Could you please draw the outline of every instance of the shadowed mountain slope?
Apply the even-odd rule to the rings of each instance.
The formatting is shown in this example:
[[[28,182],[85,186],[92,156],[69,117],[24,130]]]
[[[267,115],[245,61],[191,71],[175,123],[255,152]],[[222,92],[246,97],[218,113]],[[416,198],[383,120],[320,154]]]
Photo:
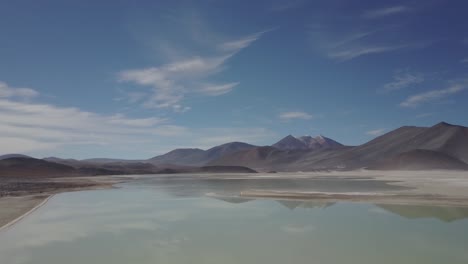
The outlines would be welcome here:
[[[6,154],[4,155],[0,155],[0,160],[2,160],[10,158],[33,158],[31,157],[26,155],[20,154]]]
[[[41,161],[64,165],[63,169],[69,167],[87,175],[102,174],[129,174],[160,173],[166,170],[173,172],[196,172],[201,166],[214,166],[212,170],[245,170],[236,167],[246,167],[261,171],[302,171],[325,170],[348,170],[364,168],[374,169],[397,170],[447,169],[462,170],[468,169],[468,128],[442,122],[431,127],[404,126],[387,133],[359,146],[345,146],[331,139],[321,136],[316,137],[306,136],[297,138],[290,135],[271,146],[259,147],[240,142],[227,143],[207,150],[197,149],[177,149],[162,155],[146,160],[90,159],[85,160],[63,159],[51,157]],[[27,158],[17,154],[1,156],[7,158],[11,157],[18,162],[31,161],[23,167],[5,162],[6,166],[13,166],[11,172],[23,170],[30,171],[37,159]],[[48,163],[43,163],[40,168],[49,168],[52,174],[56,174]],[[224,168],[218,166],[234,166]]]
[[[177,149],[162,155],[154,157],[146,161],[155,165],[169,164],[191,166],[201,166],[206,164],[211,161],[220,157],[226,155],[239,151],[244,150],[255,148],[256,146],[245,143],[239,142],[231,142],[205,150],[199,149]]]
[[[29,177],[52,176],[60,176],[73,174],[77,174],[76,169],[70,166],[65,165],[32,158],[14,157],[0,160],[0,176],[24,176]]]
[[[372,140],[360,146],[323,149],[315,150],[287,151],[287,150],[256,148],[227,155],[211,162],[210,165],[233,165],[248,166],[255,169],[286,171],[307,171],[321,169],[356,169],[364,167],[380,167],[387,169],[464,169],[468,159],[468,128],[448,124],[443,122],[431,127],[424,127],[404,126]]]
[[[463,162],[458,159],[441,152],[429,150],[416,149],[406,152],[397,155],[393,157],[377,163],[368,169],[391,170],[421,170],[434,169],[457,170],[464,170],[468,169],[468,164]]]
[[[329,138],[320,135],[316,137],[307,136],[295,137],[290,134],[276,143],[271,146],[281,150],[311,150],[326,149],[343,147],[343,145]]]

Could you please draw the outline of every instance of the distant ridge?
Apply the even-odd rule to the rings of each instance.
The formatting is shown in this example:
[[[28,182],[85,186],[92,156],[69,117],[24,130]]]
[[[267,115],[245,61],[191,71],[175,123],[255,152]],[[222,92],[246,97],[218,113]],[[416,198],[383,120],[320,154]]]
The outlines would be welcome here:
[[[321,149],[338,148],[343,146],[342,144],[335,141],[329,138],[320,135],[316,137],[306,136],[296,137],[289,135],[272,145],[274,147],[281,150],[316,150]]]
[[[206,150],[198,149],[176,149],[165,154],[148,159],[147,162],[155,165],[170,164],[176,165],[195,166],[201,166],[206,164],[213,160],[221,157],[221,156],[233,153],[237,151],[251,149],[256,147],[256,146],[241,142],[232,142],[224,144]]]
[[[95,159],[77,160],[52,157],[42,160],[36,159],[20,154],[9,154],[0,156],[0,172],[11,171],[21,171],[23,162],[25,168],[30,168],[31,174],[35,173],[31,168],[38,168],[37,172],[59,170],[69,168],[73,169],[75,174],[95,175],[100,174],[130,174],[196,172],[203,171],[202,167],[213,172],[218,171],[247,171],[251,169],[259,171],[298,171],[371,169],[394,170],[420,170],[431,169],[468,170],[468,127],[441,122],[430,127],[403,126],[373,139],[367,143],[357,146],[345,146],[329,138],[322,136],[313,137],[307,136],[295,137],[290,134],[271,146],[256,146],[241,142],[232,142],[213,147],[207,150],[197,149],[176,149],[165,154],[154,157],[147,160]],[[61,164],[67,167],[55,167],[51,164]]]
[[[26,155],[20,154],[6,154],[4,155],[0,155],[0,160],[8,159],[9,158],[31,158],[31,157]]]
[[[387,133],[359,146],[354,147],[326,148],[312,151],[301,149],[293,151],[286,149],[268,150],[268,154],[260,155],[255,155],[256,149],[239,152],[225,156],[211,162],[210,165],[233,165],[248,166],[255,169],[265,170],[288,171],[335,170],[350,170],[362,168],[385,169],[395,170],[402,169],[465,169],[468,162],[468,128],[442,122],[431,127],[424,127],[404,126]],[[298,142],[289,137],[286,142]]]

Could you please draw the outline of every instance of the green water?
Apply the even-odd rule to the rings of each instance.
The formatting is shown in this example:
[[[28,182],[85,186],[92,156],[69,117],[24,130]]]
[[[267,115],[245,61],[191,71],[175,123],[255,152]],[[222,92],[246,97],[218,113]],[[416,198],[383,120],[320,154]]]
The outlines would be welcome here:
[[[28,263],[35,264],[88,264],[186,263],[190,264],[269,263],[301,263],[334,264],[342,263],[365,264],[405,263],[410,264],[468,263],[468,210],[464,208],[361,204],[353,203],[332,203],[241,199],[219,196],[220,189],[231,190],[225,184],[218,188],[214,197],[204,196],[197,185],[184,182],[163,185],[154,182],[124,185],[119,189],[66,193],[54,196],[48,203],[14,226],[0,233],[0,264]]]

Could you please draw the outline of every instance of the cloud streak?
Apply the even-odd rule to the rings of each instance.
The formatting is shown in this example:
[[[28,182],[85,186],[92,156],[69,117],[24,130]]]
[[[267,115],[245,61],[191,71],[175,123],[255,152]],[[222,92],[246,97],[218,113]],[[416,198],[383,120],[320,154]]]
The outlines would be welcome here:
[[[391,52],[417,46],[415,43],[396,43],[389,35],[391,27],[383,28],[371,28],[367,30],[356,31],[347,25],[338,26],[334,25],[326,26],[322,24],[317,24],[309,26],[309,40],[316,49],[324,54],[331,59],[339,61],[349,61],[360,57]]]
[[[0,144],[2,153],[21,153],[33,155],[40,153],[57,154],[66,149],[68,154],[85,147],[88,149],[86,159],[96,150],[100,152],[107,151],[113,155],[128,155],[132,152],[143,159],[172,150],[179,147],[201,147],[208,148],[231,141],[246,141],[254,144],[268,142],[277,135],[265,128],[257,127],[217,127],[188,129],[187,127],[171,124],[171,120],[165,117],[148,117],[132,118],[120,113],[106,115],[88,111],[73,107],[62,107],[49,104],[20,100],[13,100],[16,98],[0,98]],[[225,92],[235,86],[235,82],[224,87],[209,87],[208,93],[215,94]],[[11,93],[15,94],[19,93],[12,87]],[[84,158],[79,156],[71,156],[75,158]]]
[[[389,92],[403,89],[415,84],[421,83],[424,81],[424,77],[420,74],[413,74],[407,71],[398,71],[393,77],[393,81],[385,84],[382,89],[386,92]]]
[[[291,112],[284,112],[278,115],[279,119],[286,121],[291,120],[299,119],[300,120],[309,120],[313,118],[313,115],[309,114],[305,112],[295,111]]]
[[[434,90],[429,91],[411,96],[402,102],[400,104],[401,107],[416,107],[423,104],[439,100],[446,97],[456,94],[465,90],[466,90],[466,86],[465,86],[461,84],[456,84],[444,89]]]
[[[240,51],[246,48],[256,41],[265,33],[272,30],[258,32],[242,38],[226,41],[214,45],[214,55],[204,56],[194,56],[176,60],[172,62],[159,66],[146,68],[125,70],[118,73],[118,81],[132,83],[143,86],[150,87],[150,94],[147,98],[143,99],[143,106],[147,108],[168,108],[179,112],[190,109],[182,104],[182,102],[186,96],[195,93],[210,96],[218,96],[228,93],[238,86],[240,82],[218,83],[209,82],[209,78],[225,70],[227,61]]]
[[[385,134],[383,133],[387,130],[383,128],[378,128],[380,129],[371,130],[366,132],[366,135],[375,136],[379,136],[383,134]]]
[[[240,82],[233,82],[235,83],[231,83],[220,85],[206,85],[199,90],[200,93],[210,96],[216,96],[228,93],[232,91],[239,83]]]
[[[360,46],[347,49],[346,48],[337,50],[336,51],[332,51],[328,54],[330,58],[337,59],[343,61],[351,60],[365,55],[376,54],[388,52],[398,50],[407,47],[407,45],[397,45],[393,46]]]
[[[365,11],[363,15],[363,18],[370,19],[376,19],[398,14],[405,13],[409,12],[411,9],[406,6],[401,5],[397,6],[389,7]]]
[[[25,153],[81,145],[98,145],[102,146],[119,144],[123,141],[127,144],[133,144],[146,142],[155,137],[164,137],[179,136],[187,132],[187,128],[169,124],[167,118],[158,117],[130,118],[122,114],[104,115],[86,111],[72,107],[60,107],[48,104],[14,100],[14,96],[30,97],[40,95],[32,89],[22,90],[25,88],[12,88],[3,86],[2,91],[11,98],[0,97],[0,144],[4,153],[18,152]]]
[[[32,98],[38,96],[39,94],[38,92],[32,89],[28,88],[18,88],[10,87],[7,83],[3,82],[0,81],[0,98],[13,98],[11,97],[26,99]]]

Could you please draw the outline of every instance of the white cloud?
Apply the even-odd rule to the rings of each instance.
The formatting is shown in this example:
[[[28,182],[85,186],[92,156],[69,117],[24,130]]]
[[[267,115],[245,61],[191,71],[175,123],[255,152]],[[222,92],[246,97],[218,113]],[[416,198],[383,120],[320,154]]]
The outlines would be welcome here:
[[[418,46],[414,44],[404,43],[396,43],[389,32],[392,28],[391,27],[375,28],[371,28],[367,30],[355,31],[347,25],[338,26],[334,25],[326,26],[321,24],[309,25],[309,40],[315,49],[323,53],[329,58],[340,61],[346,61],[358,58],[363,56],[390,52]]]
[[[371,130],[366,132],[366,135],[374,136],[378,136],[384,134],[384,132],[387,130],[383,128],[378,128],[380,129]]]
[[[37,92],[31,89],[35,93],[25,92],[20,88],[13,88],[3,85],[2,88],[3,94],[8,94],[10,98],[0,98],[0,143],[3,153],[17,152],[22,153],[28,153],[40,151],[62,149],[73,146],[86,145],[125,145],[147,142],[154,142],[154,137],[172,137],[187,134],[187,128],[168,124],[168,119],[160,117],[130,118],[122,114],[104,115],[85,111],[72,107],[60,107],[48,104],[35,103],[30,101],[15,101],[16,94],[28,97],[32,95],[37,96]]]
[[[282,12],[287,10],[296,9],[303,6],[308,3],[307,0],[280,0],[282,1],[277,1],[272,4],[273,5],[269,7],[268,11],[273,12]]]
[[[143,106],[149,108],[171,108],[176,111],[182,109],[186,110],[190,109],[182,105],[182,102],[185,97],[193,93],[200,93],[205,95],[214,96],[221,95],[230,92],[239,82],[221,83],[206,85],[206,83],[210,83],[207,79],[212,76],[223,71],[226,67],[227,60],[243,49],[247,47],[268,31],[259,32],[236,40],[226,41],[216,44],[212,48],[215,54],[210,56],[196,56],[181,58],[160,66],[138,69],[124,70],[117,75],[120,82],[129,82],[144,86],[151,86],[151,93],[148,98],[143,99]],[[136,98],[139,99],[134,101],[138,101],[141,97]]]
[[[194,92],[192,87],[197,85],[200,80],[221,71],[225,62],[231,55],[225,55],[214,57],[195,57],[175,62],[159,67],[155,67],[122,71],[119,75],[119,81],[132,82],[141,85],[152,87],[152,94],[144,102],[144,106],[148,108],[172,108],[176,110],[181,107],[180,103],[186,94],[190,92]]]
[[[462,63],[468,63],[468,58],[465,58],[460,61]]]
[[[294,225],[290,224],[290,225],[283,226],[281,229],[285,232],[293,234],[304,234],[312,231],[315,230],[315,227],[311,225]]]
[[[235,83],[231,83],[220,85],[206,85],[202,87],[199,91],[200,93],[211,96],[216,96],[228,93],[229,92],[236,86],[240,83],[238,82],[233,82]]]
[[[400,5],[401,6],[396,6],[383,8],[371,10],[366,11],[363,15],[363,17],[369,19],[373,19],[385,17],[389,16],[408,12],[411,10],[409,7]]]
[[[193,147],[209,148],[219,144],[235,141],[245,141],[253,144],[269,142],[278,136],[266,128],[256,127],[218,127],[189,129],[185,127],[172,124],[168,118],[158,117],[131,118],[121,113],[105,115],[86,111],[72,107],[61,107],[49,104],[37,103],[29,101],[15,101],[9,98],[5,99],[0,99],[0,144],[2,153],[22,153],[43,156],[57,155],[66,157],[83,158],[94,157],[100,153],[109,153],[113,157],[120,158],[131,157],[146,158],[172,150],[179,147]],[[78,150],[86,148],[86,157]],[[180,111],[184,111],[186,107],[180,106],[175,106]],[[60,154],[65,152],[65,156]]]
[[[9,98],[13,97],[22,98],[30,98],[38,96],[39,94],[38,92],[32,89],[28,88],[16,88],[10,87],[7,83],[3,82],[0,81],[0,98]]]
[[[283,120],[291,120],[296,119],[309,120],[313,118],[313,115],[309,114],[305,112],[295,111],[291,112],[285,112],[281,113],[278,117]]]
[[[358,32],[347,35],[329,44],[330,46],[331,47],[336,48],[344,45],[349,44],[354,42],[365,38],[375,33],[375,31],[367,31],[365,32]]]
[[[219,45],[219,49],[223,51],[230,52],[236,52],[247,47],[254,42],[260,38],[262,34],[263,34],[268,31],[262,31],[264,32],[259,32],[248,36],[243,38],[225,42]]]
[[[415,107],[425,103],[438,100],[460,92],[466,89],[466,86],[465,86],[461,84],[455,84],[450,87],[445,89],[435,90],[430,91],[414,95],[407,98],[407,99],[400,103],[400,106],[405,107]]]
[[[422,113],[417,115],[416,114],[415,118],[424,118],[429,117],[434,115],[434,113]]]
[[[10,137],[0,136],[0,141],[2,154],[13,153],[26,153],[34,151],[52,149],[58,146],[52,142],[46,143],[33,139],[23,138],[11,135],[13,136],[8,136]],[[3,130],[4,126],[0,124],[0,129]]]
[[[340,49],[336,51],[333,51],[329,53],[329,57],[343,61],[349,60],[362,56],[366,55],[382,53],[386,52],[393,51],[407,47],[407,45],[396,45],[394,46],[361,46],[349,48]]]
[[[410,86],[416,84],[420,83],[424,81],[424,77],[420,74],[412,74],[406,70],[404,71],[400,71],[396,73],[393,77],[393,81],[385,84],[383,88],[384,90],[388,92],[402,89]]]
[[[124,115],[120,114],[116,114],[116,115],[111,116],[108,123],[120,125],[124,125],[138,127],[151,127],[165,122],[168,120],[165,118],[155,118],[157,117],[143,118],[129,119],[124,116]]]

